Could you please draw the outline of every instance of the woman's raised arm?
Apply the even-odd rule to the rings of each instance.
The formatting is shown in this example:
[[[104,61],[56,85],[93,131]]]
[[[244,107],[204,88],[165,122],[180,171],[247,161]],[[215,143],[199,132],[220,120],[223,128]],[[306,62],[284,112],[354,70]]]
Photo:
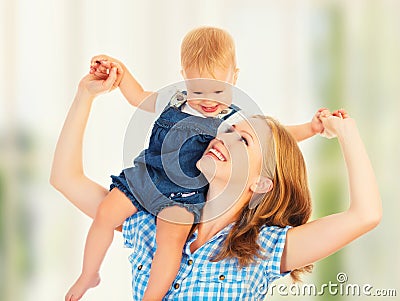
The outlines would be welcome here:
[[[382,212],[380,195],[372,166],[354,120],[348,117],[344,110],[336,112],[335,116],[328,116],[330,112],[322,112],[321,118],[326,131],[336,135],[340,144],[347,168],[350,193],[350,204],[348,210],[340,213],[324,217],[289,230],[281,264],[281,272],[288,271],[308,265],[333,253],[363,234],[377,226],[381,218]]]
[[[90,74],[87,75],[80,81],[76,95],[70,109],[59,137],[54,156],[51,173],[50,180],[51,185],[59,191],[72,203],[79,209],[90,217],[94,218],[98,206],[108,192],[105,188],[90,179],[84,174],[82,160],[82,151],[83,139],[89,115],[93,101],[97,95],[107,92],[111,89],[117,77],[116,68],[113,68],[106,80],[101,80]]]

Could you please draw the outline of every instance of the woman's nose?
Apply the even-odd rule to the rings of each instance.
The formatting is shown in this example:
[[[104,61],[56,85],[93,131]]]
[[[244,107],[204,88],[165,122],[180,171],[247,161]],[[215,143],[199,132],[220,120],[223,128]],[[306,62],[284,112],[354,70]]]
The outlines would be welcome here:
[[[239,133],[233,128],[231,127],[227,130],[221,131],[217,134],[216,139],[223,142],[226,145],[230,143],[232,141],[236,140],[240,137]]]

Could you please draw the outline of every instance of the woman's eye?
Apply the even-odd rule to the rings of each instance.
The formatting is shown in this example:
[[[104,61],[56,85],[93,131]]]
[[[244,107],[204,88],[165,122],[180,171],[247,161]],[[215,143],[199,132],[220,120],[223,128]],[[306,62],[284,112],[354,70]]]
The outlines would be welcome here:
[[[235,129],[231,126],[229,126],[225,129],[225,133],[232,133],[234,130]]]
[[[244,142],[246,145],[247,147],[248,145],[248,141],[245,137],[241,136],[240,139],[240,141]]]

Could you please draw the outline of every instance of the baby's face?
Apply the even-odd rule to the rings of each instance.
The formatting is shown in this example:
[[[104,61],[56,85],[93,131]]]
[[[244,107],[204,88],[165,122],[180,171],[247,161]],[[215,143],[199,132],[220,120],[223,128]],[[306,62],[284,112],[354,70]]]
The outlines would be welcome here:
[[[226,70],[218,69],[214,70],[214,76],[206,72],[201,73],[195,69],[184,70],[182,73],[186,81],[187,93],[188,93],[187,97],[188,105],[205,116],[210,117],[215,117],[230,105],[232,101],[232,85],[235,81],[235,74],[232,68]]]

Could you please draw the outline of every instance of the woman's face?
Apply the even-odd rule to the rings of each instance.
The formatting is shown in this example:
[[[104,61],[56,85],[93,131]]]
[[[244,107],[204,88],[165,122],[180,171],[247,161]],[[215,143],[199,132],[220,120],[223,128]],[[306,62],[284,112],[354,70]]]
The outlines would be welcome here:
[[[241,186],[240,193],[249,188],[259,177],[262,164],[262,146],[266,146],[266,138],[270,130],[266,122],[259,118],[252,117],[247,119],[219,132],[216,138],[211,141],[202,158],[197,162],[197,166],[210,183],[210,189],[214,184],[225,188]]]

